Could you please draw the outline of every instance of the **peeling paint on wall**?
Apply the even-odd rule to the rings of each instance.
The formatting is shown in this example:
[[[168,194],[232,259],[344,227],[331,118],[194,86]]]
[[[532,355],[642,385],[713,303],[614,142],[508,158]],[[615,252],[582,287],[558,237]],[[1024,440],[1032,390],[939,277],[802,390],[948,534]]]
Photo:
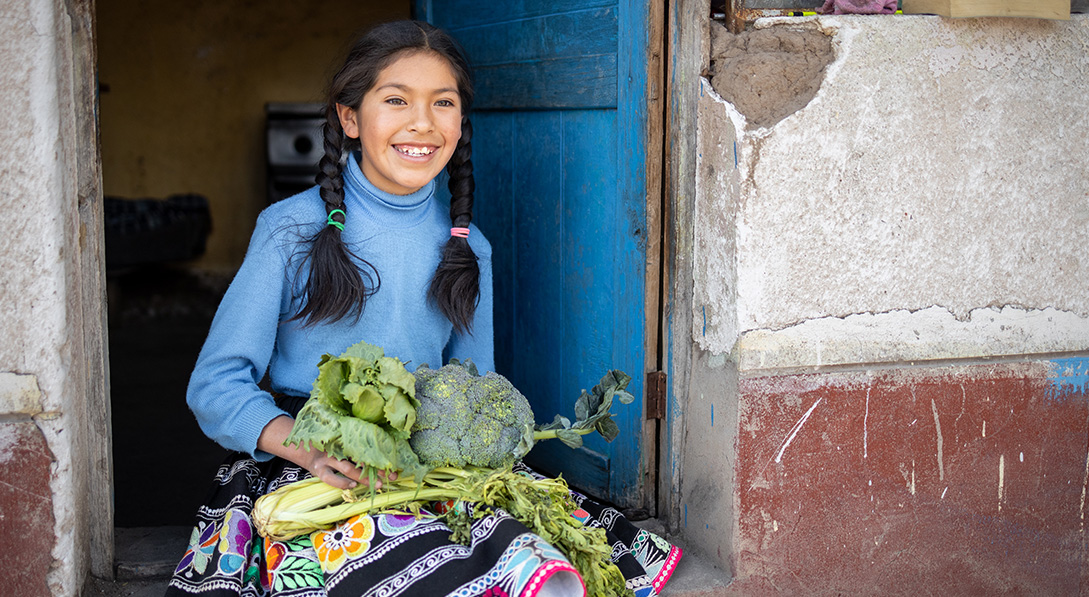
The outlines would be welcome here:
[[[802,21],[795,26],[749,30],[735,35],[716,22],[710,23],[711,33],[712,86],[724,99],[732,104],[744,115],[750,128],[767,128],[805,107],[817,93],[824,78],[825,68],[834,58],[829,33],[820,30],[813,21]]]
[[[1008,307],[1000,309],[984,308],[971,311],[967,318],[959,319],[947,309],[933,307],[917,311],[900,310],[887,313],[857,314],[841,318],[831,317],[811,320],[781,330],[751,330],[744,333],[735,347],[740,369],[747,372],[783,368],[799,368],[854,364],[909,363],[932,360],[975,358],[1027,354],[1051,354],[1089,350],[1089,318],[1053,309],[1031,310]],[[703,340],[707,345],[718,339],[713,337]]]
[[[1089,16],[1076,15],[1069,21],[1040,24],[1023,19],[963,20],[913,16],[893,19],[822,16],[811,21],[822,31],[832,32],[836,54],[812,102],[769,128],[749,129],[738,107],[709,92],[700,97],[700,145],[696,232],[714,252],[697,271],[693,313],[707,312],[707,326],[695,339],[703,349],[731,354],[738,339],[752,331],[759,335],[816,320],[944,309],[958,322],[975,318],[978,310],[1014,308],[1032,314],[1046,312],[1075,317],[1080,331],[1089,317],[1089,295],[1085,283],[1089,261],[1089,183],[1081,166],[1089,160],[1089,148],[1081,141],[1089,135],[1089,96],[1070,82],[1089,80]],[[1015,327],[1005,337],[1014,346],[1025,336],[1022,355],[1064,333],[1036,321],[1033,328]],[[798,20],[770,19],[756,22],[762,32],[800,27]],[[1080,335],[1074,344],[1059,350],[1089,349],[1089,336]],[[913,327],[890,330],[909,343]],[[884,360],[881,354],[860,356],[860,363]],[[965,357],[988,353],[967,345]],[[810,352],[798,366],[815,364]]]
[[[1078,395],[1083,396],[1089,392],[1089,357],[1073,357],[1072,358],[1056,359],[1051,361],[1051,374],[1049,378],[1050,384],[1048,389],[1047,396],[1050,400],[1056,400]]]
[[[1083,569],[1081,532],[1086,490],[1086,417],[1089,406],[1085,392],[1075,393],[1080,399],[1050,404],[1043,399],[1055,369],[1048,360],[997,365],[949,366],[903,371],[833,373],[742,379],[739,389],[741,433],[738,440],[738,563],[735,595],[771,582],[781,594],[898,594],[921,580],[947,594],[1078,594]],[[1067,365],[1076,378],[1085,374],[1085,360]]]
[[[7,414],[20,414],[28,416],[39,415],[43,410],[40,390],[36,376],[10,372],[0,371],[0,416]]]

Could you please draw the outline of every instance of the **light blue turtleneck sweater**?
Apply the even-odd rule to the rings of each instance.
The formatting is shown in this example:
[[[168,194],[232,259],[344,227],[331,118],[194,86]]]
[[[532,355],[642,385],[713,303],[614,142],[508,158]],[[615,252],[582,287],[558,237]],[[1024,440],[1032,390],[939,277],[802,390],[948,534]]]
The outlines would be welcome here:
[[[298,321],[287,321],[300,309],[296,297],[306,278],[306,270],[298,271],[305,247],[300,242],[326,223],[326,212],[317,187],[271,205],[259,215],[246,256],[219,307],[189,382],[187,401],[204,433],[226,448],[248,453],[263,461],[272,456],[256,449],[257,439],[268,422],[285,413],[276,406],[272,397],[257,386],[267,370],[273,391],[300,396],[309,395],[321,356],[326,353],[337,355],[356,342],[365,341],[383,348],[386,354],[403,360],[411,371],[423,363],[441,366],[444,348],[456,359],[472,358],[482,373],[493,369],[492,271],[490,245],[474,225],[468,239],[480,265],[480,298],[470,335],[454,333],[451,323],[427,299],[427,289],[440,258],[441,247],[449,239],[451,225],[447,207],[434,198],[435,181],[415,193],[399,197],[376,189],[362,174],[355,155],[345,169],[345,229],[341,236],[354,253],[376,267],[382,281],[378,292],[369,298],[360,320],[349,317],[335,323],[306,328]]]

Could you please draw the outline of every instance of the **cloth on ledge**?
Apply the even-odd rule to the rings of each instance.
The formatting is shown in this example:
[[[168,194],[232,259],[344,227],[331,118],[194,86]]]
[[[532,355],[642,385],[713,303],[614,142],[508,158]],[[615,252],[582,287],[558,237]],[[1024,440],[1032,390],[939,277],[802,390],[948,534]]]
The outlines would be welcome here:
[[[825,0],[824,5],[817,11],[822,14],[895,14],[897,7],[897,0]]]

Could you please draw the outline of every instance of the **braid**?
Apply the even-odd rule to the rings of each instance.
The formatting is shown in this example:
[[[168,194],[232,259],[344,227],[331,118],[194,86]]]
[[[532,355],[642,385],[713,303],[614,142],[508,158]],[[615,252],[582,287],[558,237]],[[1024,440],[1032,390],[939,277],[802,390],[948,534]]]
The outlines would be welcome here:
[[[430,284],[429,296],[458,331],[469,331],[479,297],[479,267],[476,255],[465,238],[451,236],[442,249],[441,259]],[[468,227],[472,219],[473,195],[475,188],[471,158],[472,124],[466,115],[462,121],[462,133],[457,146],[447,166],[449,176],[450,204],[450,216],[453,227]]]
[[[380,278],[376,269],[369,263],[355,256],[344,244],[339,227],[324,224],[311,239],[306,260],[310,266],[306,284],[302,292],[305,304],[290,320],[303,320],[308,326],[324,320],[334,322],[349,316],[360,317],[367,299],[379,289]],[[326,121],[323,126],[324,155],[319,162],[319,171],[316,178],[327,215],[336,210],[342,210],[331,216],[332,221],[345,224],[344,188],[343,171],[344,167],[345,139],[334,104],[326,108]]]
[[[316,182],[320,187],[320,195],[327,206],[327,210],[340,208],[343,204],[344,194],[343,188],[344,184],[342,173],[343,169],[344,135],[334,106],[327,106],[325,110],[326,122],[322,125],[324,154],[318,163],[319,171],[316,177]],[[335,206],[330,209],[329,205]]]

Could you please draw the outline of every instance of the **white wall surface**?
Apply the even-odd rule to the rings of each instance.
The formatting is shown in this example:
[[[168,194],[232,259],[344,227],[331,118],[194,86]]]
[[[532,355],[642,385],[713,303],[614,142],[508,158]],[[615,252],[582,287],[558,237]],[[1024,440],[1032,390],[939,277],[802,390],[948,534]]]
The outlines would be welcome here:
[[[26,529],[35,533],[51,532],[56,536],[53,554],[41,554],[42,568],[54,595],[74,595],[79,593],[90,562],[88,435],[87,401],[92,379],[101,379],[85,348],[83,279],[100,279],[101,271],[83,272],[84,250],[96,254],[101,233],[87,229],[80,216],[81,173],[78,153],[94,145],[94,139],[84,139],[77,113],[92,107],[77,105],[76,94],[80,88],[74,77],[87,72],[73,50],[72,29],[89,30],[73,24],[69,4],[47,0],[0,3],[0,105],[4,105],[4,124],[0,129],[0,299],[0,401],[0,416],[6,421],[33,422],[43,434],[55,459],[50,472],[55,529]],[[101,337],[100,321],[90,323]],[[102,304],[94,304],[92,312],[102,313]],[[92,154],[89,172],[97,172]]]
[[[1089,45],[1089,17],[1075,14],[1070,22],[1023,19],[948,19],[926,16],[838,16],[760,20],[755,27],[810,27],[831,35],[835,56],[813,101],[770,128],[747,127],[744,116],[718,96],[705,80],[701,88],[694,261],[693,338],[700,348],[718,354],[732,354],[742,372],[766,369],[1081,351],[1089,348]]]

